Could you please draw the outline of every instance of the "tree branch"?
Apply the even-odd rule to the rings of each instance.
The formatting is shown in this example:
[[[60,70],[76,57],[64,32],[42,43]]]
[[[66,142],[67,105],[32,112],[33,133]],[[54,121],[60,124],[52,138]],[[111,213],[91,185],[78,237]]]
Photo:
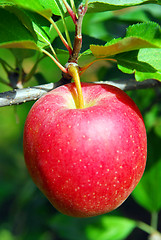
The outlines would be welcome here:
[[[124,91],[128,91],[132,90],[143,89],[159,87],[161,87],[161,82],[157,80],[151,79],[145,80],[141,82],[138,82],[134,80],[132,80],[126,79],[128,80],[111,81],[107,81],[97,82],[95,83],[107,84],[115,86],[119,88]]]
[[[82,45],[82,26],[83,18],[87,10],[87,6],[84,7],[81,3],[78,9],[78,19],[75,20],[75,36],[74,40],[73,49],[72,53],[69,58],[68,63],[72,62],[76,63],[78,62],[78,58]]]
[[[15,105],[27,102],[28,101],[36,100],[42,96],[49,91],[61,85],[63,81],[56,83],[51,83],[32,87],[21,89],[16,89],[12,91],[8,91],[6,92],[0,93],[0,107],[6,106]],[[161,87],[161,82],[151,79],[149,79],[142,82],[136,82],[135,80],[115,81],[97,82],[95,83],[104,84],[109,84],[117,87],[124,91],[140,89],[145,89],[150,88]],[[63,84],[65,83],[64,81]]]
[[[8,91],[6,92],[0,93],[0,107],[6,106],[15,105],[27,102],[28,101],[36,100],[49,91],[51,91],[54,87],[54,83],[48,83],[50,84],[40,85],[38,86],[21,89],[16,89],[12,91]]]

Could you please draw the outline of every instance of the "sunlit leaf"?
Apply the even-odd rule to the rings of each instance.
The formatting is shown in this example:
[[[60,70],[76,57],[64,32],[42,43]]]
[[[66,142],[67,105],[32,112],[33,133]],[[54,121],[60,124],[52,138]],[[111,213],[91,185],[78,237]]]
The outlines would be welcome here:
[[[130,219],[122,217],[112,216],[104,216],[101,218],[101,222],[100,226],[92,225],[87,226],[86,232],[89,240],[106,240],[104,239],[113,240],[122,240],[126,238],[132,231],[136,226],[136,222]]]
[[[0,7],[4,7],[8,6],[9,7],[16,6],[27,9],[33,11],[34,11],[47,18],[50,18],[52,16],[52,12],[51,9],[45,9],[41,4],[40,0],[35,0],[37,1],[31,0],[0,0]]]
[[[160,41],[161,33],[161,28],[159,24],[150,21],[150,22],[143,23],[139,24],[134,24],[130,26],[127,28],[126,37],[138,37],[148,41],[159,46],[161,46],[161,39]]]
[[[89,11],[92,12],[107,11],[116,10],[127,7],[132,6],[138,5],[146,3],[151,2],[150,0],[118,0],[88,0],[89,7]],[[157,3],[157,0],[155,1],[156,0],[152,1]],[[82,1],[85,2],[85,0]]]
[[[28,11],[24,11],[26,15],[30,20],[32,24],[33,31],[37,38],[37,46],[41,48],[42,48],[49,45],[50,43],[50,35],[49,31],[50,29],[50,25],[48,21],[44,18],[36,13]]]
[[[115,55],[124,52],[135,50],[142,48],[156,48],[161,47],[161,38],[160,40],[161,34],[161,30],[159,25],[155,23],[151,22],[147,22],[149,23],[136,24],[131,26],[127,29],[126,37],[122,39],[122,38],[115,39],[107,43],[105,46],[91,45],[90,48],[94,56],[102,58],[102,57],[106,57]]]
[[[127,37],[129,38],[119,39],[118,42],[112,44],[107,46],[101,46],[91,45],[90,48],[95,57],[99,57],[101,58],[110,56],[115,55],[120,53],[134,50],[142,48],[148,48],[157,47],[157,45],[155,45],[143,39],[135,37]]]
[[[60,15],[60,9],[58,5],[58,2],[61,2],[57,0],[39,0],[39,1],[44,8],[47,9],[51,9],[52,13],[56,15]],[[62,4],[62,3],[63,2],[59,3]]]
[[[150,65],[154,68],[161,71],[161,49],[151,48],[147,49],[141,49],[138,54],[138,61],[144,62],[149,64]]]
[[[128,53],[124,53],[117,56],[116,57],[118,63],[118,67],[121,71],[125,73],[130,74],[134,73],[135,75],[135,79],[138,81],[142,81],[146,79],[151,79],[149,78],[160,80],[161,82],[161,49],[151,48],[146,48],[144,49],[140,49],[139,51],[135,51]]]

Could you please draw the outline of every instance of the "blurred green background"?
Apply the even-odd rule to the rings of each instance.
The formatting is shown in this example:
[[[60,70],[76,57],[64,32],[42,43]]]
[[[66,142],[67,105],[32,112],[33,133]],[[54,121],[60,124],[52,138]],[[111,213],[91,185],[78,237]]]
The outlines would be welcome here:
[[[56,211],[53,207],[33,183],[29,175],[25,166],[23,154],[23,129],[26,117],[30,109],[34,102],[29,102],[18,106],[0,107],[0,209],[0,240],[120,240],[124,239],[131,240],[142,240],[147,239],[149,234],[152,232],[150,226],[161,231],[161,216],[160,212],[161,206],[161,100],[161,88],[155,88],[153,89],[137,90],[127,92],[137,104],[143,115],[147,131],[148,139],[148,156],[145,174],[137,187],[129,198],[116,210],[111,213],[96,217],[84,219],[68,217]],[[128,76],[120,72],[116,67],[105,62],[101,62],[91,67],[83,77],[82,80],[95,81],[108,79],[113,80],[133,78],[133,74]],[[54,82],[59,80],[61,76],[61,72],[59,70],[49,58],[44,58],[38,66],[36,77],[31,80],[28,85],[36,85],[48,82]],[[136,14],[134,10],[129,17],[128,13],[121,15],[122,21],[119,22],[118,33],[123,35],[125,27],[134,20],[138,21],[140,16],[140,21],[147,20],[154,18],[160,23],[160,19],[157,8],[148,12],[139,8]],[[112,17],[104,27],[101,23],[98,18],[95,26],[104,39],[105,30],[112,32],[109,28],[114,22],[118,27],[118,22]],[[9,64],[14,65],[14,59],[10,50],[0,49],[0,57],[6,60]],[[34,63],[36,56],[24,59],[23,63],[26,73],[30,70]],[[83,48],[85,49],[89,42],[95,40],[94,36],[95,28],[91,34],[91,39],[85,35]],[[10,90],[10,88],[0,83],[0,92]],[[62,54],[60,57],[62,65],[67,62],[67,56]],[[7,80],[7,77],[0,64],[0,69],[1,77]],[[54,44],[59,44],[58,38]],[[93,18],[88,16],[88,21]],[[112,37],[118,37],[113,35]]]

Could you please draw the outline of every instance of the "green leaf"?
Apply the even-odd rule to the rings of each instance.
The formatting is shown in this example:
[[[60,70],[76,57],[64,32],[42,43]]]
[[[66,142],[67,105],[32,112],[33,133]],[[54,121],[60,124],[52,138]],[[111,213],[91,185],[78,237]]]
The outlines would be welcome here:
[[[42,4],[41,6],[40,0],[32,1],[34,0],[0,0],[0,7],[4,7],[9,6],[7,7],[17,6],[21,8],[27,9],[33,11],[34,11],[47,18],[50,18],[52,15],[52,13],[50,9],[45,9]]]
[[[89,225],[86,230],[87,235],[89,240],[106,240],[104,239],[113,240],[122,240],[126,238],[132,231],[136,226],[136,222],[130,219],[122,217],[112,216],[103,216],[101,219],[101,224],[100,226],[96,225]]]
[[[156,73],[149,73],[137,72],[136,70],[135,75],[136,81],[143,81],[149,79],[153,79],[161,81],[161,72],[159,71],[154,72]]]
[[[116,57],[118,63],[118,67],[121,71],[125,73],[130,74],[134,73],[135,74],[135,78],[137,81],[141,81],[152,78],[152,79],[156,79],[161,81],[161,49],[151,48],[147,48],[143,49],[138,50],[140,51],[135,51],[118,55]]]
[[[49,21],[37,13],[36,12],[28,11],[28,10],[13,6],[11,7],[5,7],[5,9],[12,13],[16,15],[17,17],[22,23],[31,33],[36,40],[37,38],[37,47],[38,45],[41,49],[42,48],[49,45],[50,43],[50,38],[49,33],[50,25]]]
[[[116,10],[127,7],[132,6],[134,6],[146,3],[150,3],[151,1],[149,0],[119,0],[88,0],[88,6],[89,4],[88,11],[90,12],[107,11]],[[158,3],[157,2],[157,0],[155,1],[156,0],[152,1]],[[82,1],[85,3],[85,0]]]
[[[112,56],[120,53],[135,50],[142,48],[157,48],[161,47],[161,30],[160,26],[156,23],[150,22],[146,23],[137,24],[130,26],[127,30],[126,37],[122,39],[121,38],[115,39],[109,42],[104,46],[90,45],[90,48],[94,56],[101,58],[106,57]]]
[[[63,4],[61,0],[57,1],[59,0],[39,0],[39,1],[44,8],[47,9],[51,9],[52,13],[55,15],[60,15],[60,11],[61,11],[59,6],[58,5],[59,1],[61,5],[63,5]],[[63,8],[63,6],[62,7],[65,12],[65,8]]]
[[[60,11],[60,6],[63,6],[61,7],[64,13],[65,11],[66,13],[66,9],[63,4],[62,1],[56,0],[20,0],[0,0],[0,7],[6,7],[6,6],[10,7],[15,6],[32,11],[36,12],[44,17],[48,19],[52,16],[52,12],[55,15],[61,15]]]
[[[154,22],[145,22],[147,23],[135,24],[133,25],[128,27],[126,34],[126,37],[139,37],[143,39],[148,41],[149,42],[153,43],[159,46],[161,46],[161,39],[160,41],[161,35],[161,29],[160,25]]]
[[[3,8],[11,13],[13,13],[19,20],[31,33],[36,40],[36,35],[34,30],[33,27],[31,19],[28,17],[24,10],[24,9],[14,6],[10,7],[4,7],[6,8]]]
[[[153,130],[148,134],[148,140],[149,142],[148,147],[149,151],[148,152],[148,156],[146,170],[140,182],[135,189],[133,193],[133,197],[137,202],[139,204],[150,212],[159,211],[161,210],[161,193],[160,189],[161,177],[161,153],[160,149],[161,143],[161,137],[155,134]]]
[[[33,32],[34,30],[34,35],[36,35],[37,39],[37,46],[41,48],[44,48],[45,46],[49,46],[50,42],[50,32],[49,34],[50,28],[50,23],[44,18],[36,13],[28,11],[24,10],[26,11],[24,11],[26,15],[30,20],[32,24]]]
[[[122,39],[123,38],[114,39],[106,44],[105,46],[101,46],[91,45],[90,49],[96,58],[104,58],[108,57],[113,56],[113,58],[117,60],[118,67],[122,72],[130,74],[135,74],[136,81],[142,81],[149,78],[153,78],[161,81],[161,49],[159,49],[161,46],[161,30],[160,26],[156,23],[152,22],[148,22],[146,23],[136,24],[129,27],[128,28],[126,33],[126,37]]]
[[[9,12],[5,10],[0,8],[0,14],[1,18],[0,25],[0,30],[1,34],[0,41],[0,48],[22,48],[39,50],[38,46],[37,48],[36,40],[32,35],[30,31],[24,26],[14,14]]]
[[[155,45],[143,39],[136,37],[129,37],[122,39],[118,39],[114,44],[112,40],[112,43],[105,46],[90,45],[90,48],[94,56],[101,58],[103,58],[111,56],[124,52],[126,52],[139,49],[142,48],[153,47],[157,47],[157,45]]]
[[[141,49],[138,54],[138,61],[141,61],[149,64],[154,68],[161,71],[161,49],[150,48],[148,49]]]

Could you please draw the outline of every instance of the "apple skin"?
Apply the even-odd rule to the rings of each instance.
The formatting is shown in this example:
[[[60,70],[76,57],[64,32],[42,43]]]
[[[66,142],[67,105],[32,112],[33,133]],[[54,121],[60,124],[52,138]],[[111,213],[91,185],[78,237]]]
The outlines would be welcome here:
[[[130,97],[120,89],[109,85],[82,83],[82,88],[84,99],[85,109],[76,109],[78,102],[75,84],[71,83],[57,88],[51,91],[39,99],[32,107],[27,117],[24,129],[24,155],[26,164],[33,181],[49,200],[54,207],[62,213],[70,216],[79,217],[90,217],[95,216],[109,212],[120,206],[133,190],[141,179],[145,168],[147,152],[147,143],[145,126],[139,109]]]

